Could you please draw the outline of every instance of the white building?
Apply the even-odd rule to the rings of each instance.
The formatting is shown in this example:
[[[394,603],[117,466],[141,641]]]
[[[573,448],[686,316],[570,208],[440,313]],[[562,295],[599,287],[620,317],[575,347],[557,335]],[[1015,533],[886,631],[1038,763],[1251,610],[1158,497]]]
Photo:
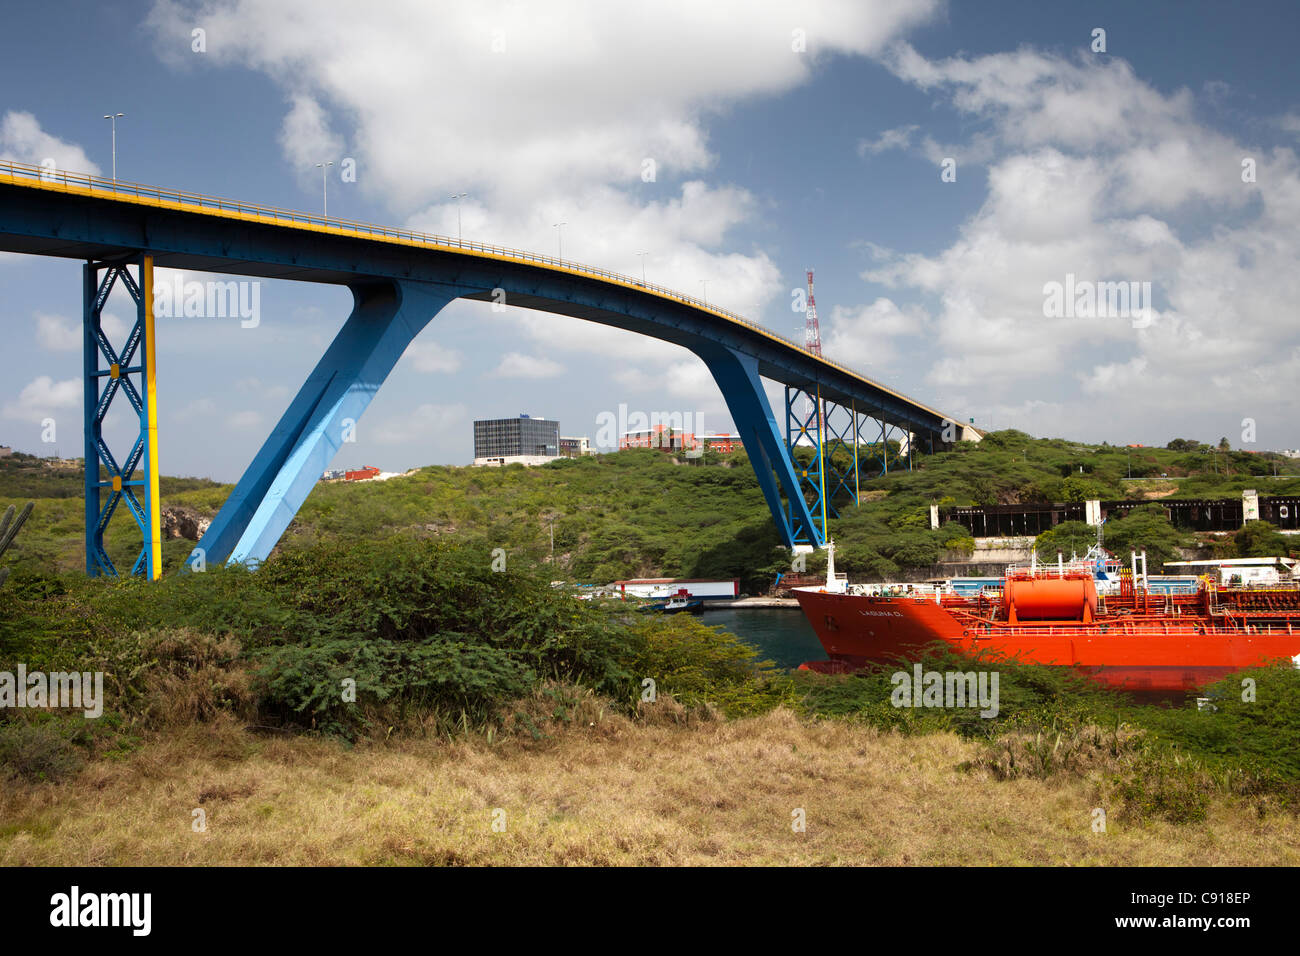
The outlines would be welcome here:
[[[557,456],[529,455],[508,455],[504,456],[491,456],[475,458],[472,464],[478,467],[502,467],[513,464],[520,464],[526,466],[534,466],[548,463],[557,460]]]

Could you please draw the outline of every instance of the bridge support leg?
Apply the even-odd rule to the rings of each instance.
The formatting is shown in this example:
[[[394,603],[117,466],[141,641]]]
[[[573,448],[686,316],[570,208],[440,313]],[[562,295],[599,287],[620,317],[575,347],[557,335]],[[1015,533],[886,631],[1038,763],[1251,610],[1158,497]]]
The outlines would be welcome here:
[[[131,573],[154,580],[161,575],[161,535],[159,481],[157,462],[157,404],[155,386],[155,351],[151,256],[145,255],[131,261],[87,262],[83,269],[83,363],[85,502],[85,550],[87,575],[118,575],[104,545],[104,533],[119,504],[124,502],[142,532],[142,547],[131,568]],[[103,424],[115,398],[124,396],[139,420],[139,431],[125,459],[120,464],[103,437]],[[119,280],[135,303],[136,319],[120,351],[109,341],[102,327],[102,314],[112,289]],[[136,265],[136,278],[131,277],[130,265]],[[108,474],[102,479],[101,468]]]
[[[256,565],[267,557],[411,341],[448,302],[469,290],[415,283],[381,282],[353,286],[355,309],[288,408],[191,555],[189,566],[223,561]]]
[[[784,544],[792,548],[799,541],[821,547],[822,539],[803,494],[779,427],[764,391],[755,358],[721,345],[698,347],[696,352],[707,365],[722,393],[755,472],[760,486]],[[786,512],[781,499],[782,491],[790,503],[790,514]]]
[[[826,497],[826,466],[828,451],[825,440],[827,429],[827,410],[820,398],[819,385],[810,390],[805,387],[787,385],[785,389],[786,422],[785,435],[785,448],[800,484],[800,495],[806,504],[820,535],[809,536],[796,535],[796,544],[818,544],[825,539]],[[813,450],[812,459],[806,467],[796,456],[795,450],[806,442]],[[802,403],[803,411],[797,410]]]

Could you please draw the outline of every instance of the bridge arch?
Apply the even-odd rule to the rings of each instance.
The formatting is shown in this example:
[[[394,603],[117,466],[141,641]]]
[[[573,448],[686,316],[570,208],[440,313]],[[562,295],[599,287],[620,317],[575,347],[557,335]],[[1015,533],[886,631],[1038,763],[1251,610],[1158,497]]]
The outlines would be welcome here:
[[[904,431],[927,450],[960,437],[979,437],[943,414],[710,303],[606,270],[527,252],[92,177],[0,162],[0,250],[100,262],[134,260],[170,268],[347,285],[355,298],[352,313],[286,410],[200,542],[205,560],[260,561],[269,553],[342,443],[342,422],[358,420],[412,339],[454,298],[500,302],[507,305],[562,314],[648,335],[689,349],[706,364],[727,403],[784,543],[820,545],[827,508],[827,476],[820,461],[813,479],[794,463],[789,404],[791,391],[851,412],[855,467],[859,415]],[[787,386],[787,428],[784,436],[762,386],[763,377]],[[828,415],[815,415],[818,445]]]

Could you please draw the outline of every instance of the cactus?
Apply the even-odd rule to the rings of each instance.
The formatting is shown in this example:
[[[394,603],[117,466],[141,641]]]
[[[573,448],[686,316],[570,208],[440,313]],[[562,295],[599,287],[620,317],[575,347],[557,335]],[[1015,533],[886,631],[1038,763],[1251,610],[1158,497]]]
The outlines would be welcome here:
[[[27,519],[34,507],[34,502],[28,502],[15,520],[15,506],[9,506],[0,520],[0,557],[7,551],[17,533]],[[10,568],[0,568],[0,586],[4,583],[9,575]]]

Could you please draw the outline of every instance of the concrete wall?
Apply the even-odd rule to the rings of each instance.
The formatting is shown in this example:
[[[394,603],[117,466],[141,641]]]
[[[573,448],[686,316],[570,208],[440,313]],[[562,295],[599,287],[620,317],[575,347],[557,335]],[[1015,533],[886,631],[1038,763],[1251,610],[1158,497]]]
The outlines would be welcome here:
[[[966,561],[983,564],[994,563],[1006,564],[1030,560],[1035,539],[1031,537],[988,537],[975,539],[975,550]]]

